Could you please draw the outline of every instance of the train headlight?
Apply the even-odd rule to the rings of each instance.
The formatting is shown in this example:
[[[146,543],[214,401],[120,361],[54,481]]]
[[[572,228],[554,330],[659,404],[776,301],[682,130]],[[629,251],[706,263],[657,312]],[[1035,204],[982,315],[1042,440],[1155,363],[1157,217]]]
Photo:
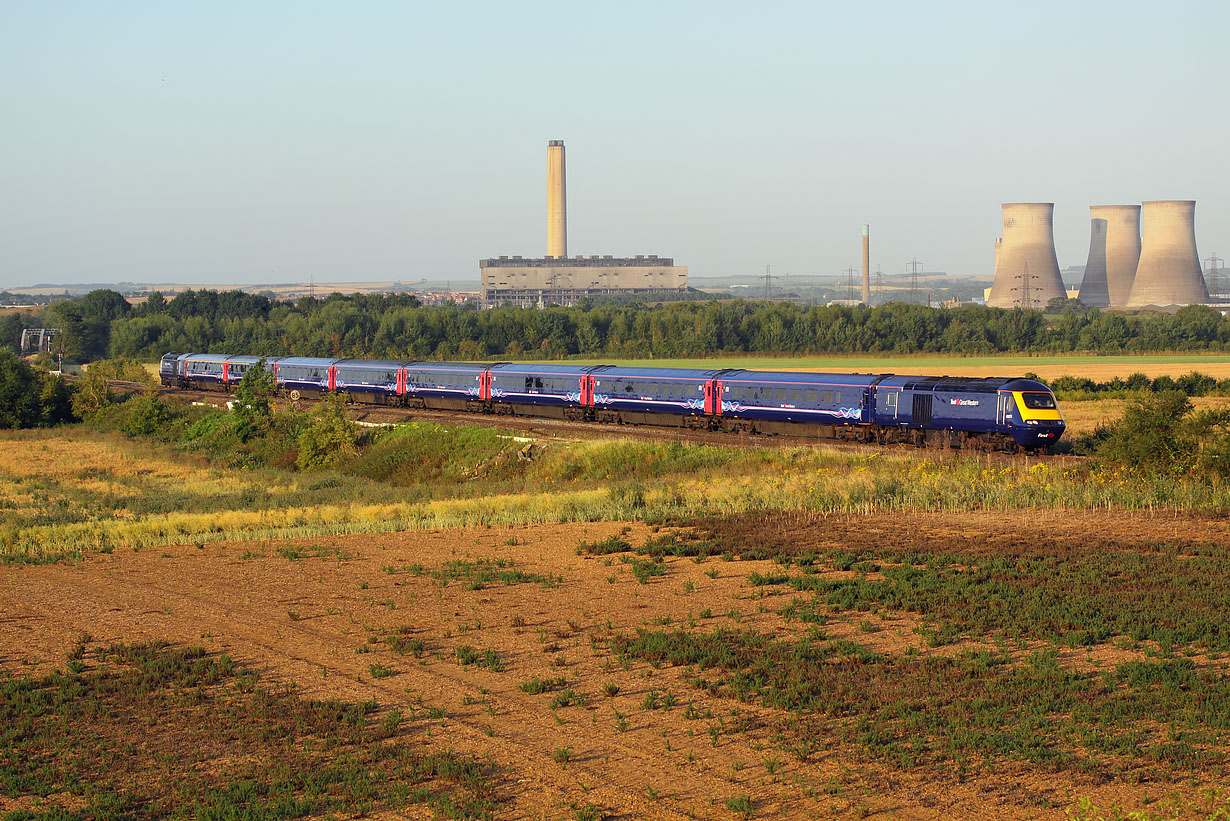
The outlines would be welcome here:
[[[1039,424],[1038,420],[1026,420],[1026,424],[1029,425],[1035,425],[1035,426]]]

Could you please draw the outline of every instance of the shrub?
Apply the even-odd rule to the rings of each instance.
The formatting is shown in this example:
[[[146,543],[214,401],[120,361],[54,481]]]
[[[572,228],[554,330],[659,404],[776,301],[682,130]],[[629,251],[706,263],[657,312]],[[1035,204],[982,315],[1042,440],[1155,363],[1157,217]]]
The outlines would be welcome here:
[[[42,414],[39,404],[38,382],[35,371],[25,362],[6,349],[0,349],[0,428],[27,428],[39,425],[42,420]]]
[[[345,417],[345,401],[341,394],[329,394],[310,412],[308,425],[298,437],[299,452],[295,463],[302,470],[326,470],[335,468],[355,456],[357,436],[354,425]]]
[[[1168,390],[1140,398],[1130,404],[1119,421],[1104,431],[1104,438],[1096,454],[1106,460],[1149,472],[1230,476],[1230,411],[1207,410],[1196,412],[1186,395],[1178,391]]]
[[[142,396],[127,403],[129,412],[122,425],[124,431],[132,435],[152,435],[159,432],[173,420],[172,410],[155,395],[151,393]]]

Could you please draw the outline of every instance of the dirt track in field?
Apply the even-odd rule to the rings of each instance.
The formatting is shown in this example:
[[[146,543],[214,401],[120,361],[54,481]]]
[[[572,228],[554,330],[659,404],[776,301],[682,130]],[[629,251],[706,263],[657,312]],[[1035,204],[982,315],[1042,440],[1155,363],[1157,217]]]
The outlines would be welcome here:
[[[961,780],[943,771],[893,771],[835,743],[801,762],[776,748],[771,737],[783,713],[710,696],[686,684],[681,670],[638,663],[625,670],[603,646],[590,646],[590,636],[695,618],[698,631],[735,623],[766,631],[798,631],[761,604],[745,576],[775,568],[770,562],[667,558],[667,574],[640,585],[618,557],[577,556],[575,546],[622,532],[619,523],[465,530],[311,539],[288,543],[305,553],[322,544],[350,553],[349,558],[288,558],[278,552],[287,542],[169,547],[91,556],[77,565],[0,567],[0,667],[12,674],[57,668],[83,631],[99,644],[163,639],[229,653],[270,680],[293,681],[306,696],[367,699],[405,711],[444,707],[446,717],[413,721],[414,733],[429,725],[432,743],[491,758],[503,773],[501,819],[571,818],[570,804],[597,803],[616,818],[733,818],[723,801],[745,793],[754,798],[755,817],[1062,818],[1062,808],[1084,795],[1134,806],[1146,789],[1093,783],[1069,772],[1045,772],[1019,762]],[[1052,539],[1059,513],[858,518],[833,516],[822,532],[785,521],[771,525],[820,549],[871,543],[905,532],[915,539],[1010,545]],[[1178,539],[1200,542],[1230,538],[1227,522],[1205,518],[1082,512],[1077,520],[1064,519],[1063,544],[1126,543]],[[456,579],[447,585],[409,566],[436,569],[453,559],[510,559],[520,571],[563,577],[558,585],[496,583],[476,591]],[[840,617],[825,628],[831,637],[847,635],[880,650],[920,646],[910,614],[888,614],[870,635]],[[550,710],[551,694],[524,694],[517,685],[533,677],[563,677],[588,703]],[[500,652],[503,672],[458,665],[454,651],[461,644]],[[423,658],[398,654],[376,637],[401,629],[426,645]],[[653,689],[679,698],[672,710],[642,710],[645,695]],[[706,729],[719,718],[742,728],[712,742]],[[651,535],[643,525],[630,524],[625,538],[638,545]],[[568,746],[574,753],[566,768],[552,759],[553,752]],[[395,673],[374,679],[369,666],[378,662]],[[685,719],[687,703],[710,718]],[[1173,786],[1153,783],[1147,789],[1154,797]],[[780,768],[770,774],[765,758],[780,758]],[[608,682],[620,688],[613,697],[603,693]]]

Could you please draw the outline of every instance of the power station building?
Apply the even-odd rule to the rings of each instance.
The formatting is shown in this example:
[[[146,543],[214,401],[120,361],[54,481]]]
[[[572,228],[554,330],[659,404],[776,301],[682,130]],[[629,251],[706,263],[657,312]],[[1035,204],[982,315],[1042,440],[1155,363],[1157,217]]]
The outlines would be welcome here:
[[[572,305],[582,298],[615,294],[650,294],[655,292],[687,290],[687,267],[674,265],[673,259],[649,255],[629,257],[597,256],[567,256],[567,231],[565,149],[562,140],[551,140],[548,145],[548,221],[547,254],[544,258],[525,258],[518,256],[504,256],[479,261],[483,306],[490,307],[506,304],[528,307],[550,304]]]

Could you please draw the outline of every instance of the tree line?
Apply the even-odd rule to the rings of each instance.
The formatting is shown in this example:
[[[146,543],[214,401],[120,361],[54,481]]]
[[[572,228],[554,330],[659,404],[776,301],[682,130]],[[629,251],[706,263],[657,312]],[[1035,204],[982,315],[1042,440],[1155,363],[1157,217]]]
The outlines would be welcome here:
[[[814,306],[746,300],[641,304],[583,304],[573,307],[479,309],[472,305],[423,306],[413,295],[339,295],[282,302],[244,292],[185,291],[168,300],[158,293],[134,307],[115,291],[98,290],[76,299],[60,301],[36,314],[11,314],[0,319],[0,342],[16,349],[22,327],[61,327],[65,361],[78,362],[120,356],[149,361],[168,351],[406,359],[485,360],[496,358],[562,358],[572,356],[623,358],[676,358],[731,354],[956,354],[1230,350],[1230,320],[1212,308],[1190,305],[1171,315],[1128,316],[1095,310],[1065,312],[1057,319],[1038,312],[970,306],[944,310],[896,302],[878,306]]]

